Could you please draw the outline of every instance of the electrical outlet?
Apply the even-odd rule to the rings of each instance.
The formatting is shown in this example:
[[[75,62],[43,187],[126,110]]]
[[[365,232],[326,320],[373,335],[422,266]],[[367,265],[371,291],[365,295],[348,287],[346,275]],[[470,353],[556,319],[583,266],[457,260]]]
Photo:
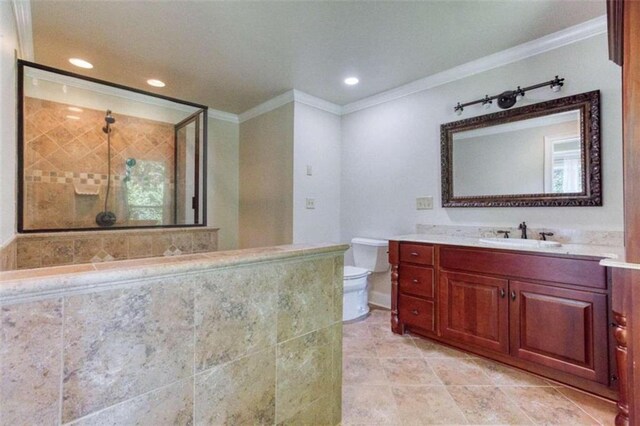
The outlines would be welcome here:
[[[431,196],[426,196],[424,197],[417,197],[416,200],[416,209],[419,210],[428,210],[433,209],[433,197]]]
[[[315,209],[315,199],[313,198],[306,198],[306,209]]]

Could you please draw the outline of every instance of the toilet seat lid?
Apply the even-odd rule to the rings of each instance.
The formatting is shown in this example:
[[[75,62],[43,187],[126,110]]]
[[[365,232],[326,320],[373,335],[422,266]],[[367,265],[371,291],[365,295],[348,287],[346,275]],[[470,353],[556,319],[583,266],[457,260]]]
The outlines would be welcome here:
[[[354,279],[363,277],[369,275],[369,271],[367,269],[358,267],[350,266],[345,266],[344,269],[344,279]]]

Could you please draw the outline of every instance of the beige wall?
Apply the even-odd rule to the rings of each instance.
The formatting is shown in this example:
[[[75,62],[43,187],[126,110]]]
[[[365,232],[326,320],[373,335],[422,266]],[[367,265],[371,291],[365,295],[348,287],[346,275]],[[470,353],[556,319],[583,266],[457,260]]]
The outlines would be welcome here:
[[[239,229],[239,246],[243,248],[267,246],[291,243],[293,238],[293,120],[293,102],[246,121],[240,124],[239,174],[240,178]]]
[[[218,246],[220,250],[238,249],[239,191],[239,124],[215,119],[208,117],[208,144],[207,187],[208,191],[207,198],[207,225],[220,228]]]
[[[16,69],[15,58],[17,46],[17,38],[15,24],[10,2],[0,2],[0,247],[10,242],[15,234],[16,226],[16,117]]]

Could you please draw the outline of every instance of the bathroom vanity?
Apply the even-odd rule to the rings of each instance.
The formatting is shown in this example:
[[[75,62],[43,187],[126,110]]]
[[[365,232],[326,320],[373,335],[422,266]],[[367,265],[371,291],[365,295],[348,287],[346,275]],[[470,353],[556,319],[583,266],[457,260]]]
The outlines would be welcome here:
[[[612,344],[609,323],[610,288],[607,268],[598,264],[608,253],[600,253],[592,246],[525,249],[501,248],[470,238],[418,235],[398,238],[389,242],[389,260],[392,265],[392,330],[400,335],[409,332],[446,343],[606,397],[615,398],[617,381],[611,352]]]

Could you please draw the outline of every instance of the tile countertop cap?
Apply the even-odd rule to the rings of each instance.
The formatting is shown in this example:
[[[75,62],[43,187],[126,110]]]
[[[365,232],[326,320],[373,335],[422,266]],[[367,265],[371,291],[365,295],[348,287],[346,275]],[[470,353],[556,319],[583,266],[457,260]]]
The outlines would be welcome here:
[[[315,245],[288,245],[228,251],[224,251],[167,257],[159,257],[89,264],[72,265],[24,270],[0,272],[0,303],[4,304],[55,296],[57,294],[70,294],[130,283],[136,280],[146,280],[155,277],[185,274],[233,266],[333,253],[342,255],[350,246],[343,244],[317,244]]]
[[[564,244],[559,247],[506,247],[494,244],[480,242],[480,238],[459,237],[442,235],[414,234],[391,237],[390,241],[400,241],[415,242],[472,247],[489,248],[502,250],[528,252],[556,254],[602,258],[611,259],[624,259],[624,247],[617,247],[581,244]]]

